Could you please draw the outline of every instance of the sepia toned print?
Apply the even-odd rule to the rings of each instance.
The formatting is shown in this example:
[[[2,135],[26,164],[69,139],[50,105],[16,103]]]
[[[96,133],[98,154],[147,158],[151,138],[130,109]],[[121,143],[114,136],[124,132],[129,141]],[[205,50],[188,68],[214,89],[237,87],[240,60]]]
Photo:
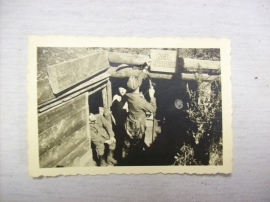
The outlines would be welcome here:
[[[122,174],[185,173],[194,174],[232,173],[231,87],[230,76],[230,41],[226,39],[189,39],[167,38],[109,38],[87,37],[29,37],[28,111],[29,175],[34,177],[41,176],[71,175],[82,174],[104,174],[117,173]]]

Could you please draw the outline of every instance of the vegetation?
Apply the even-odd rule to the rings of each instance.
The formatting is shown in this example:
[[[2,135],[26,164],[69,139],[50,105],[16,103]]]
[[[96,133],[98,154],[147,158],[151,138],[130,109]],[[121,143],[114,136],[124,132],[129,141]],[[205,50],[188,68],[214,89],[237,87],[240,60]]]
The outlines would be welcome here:
[[[186,145],[184,142],[184,144],[181,148],[179,153],[177,153],[177,155],[173,158],[175,158],[174,165],[195,165],[197,164],[195,159],[194,158],[194,152],[193,148],[189,145]]]
[[[187,83],[186,88],[188,94],[189,100],[187,104],[187,110],[186,110],[188,117],[192,123],[187,132],[188,134],[193,136],[194,140],[197,145],[201,142],[199,141],[206,136],[212,140],[209,144],[205,142],[203,144],[204,147],[209,147],[205,150],[209,155],[209,165],[222,165],[222,128],[221,124],[222,122],[221,118],[222,110],[221,83],[219,79],[211,82],[203,82],[202,75],[202,70],[199,65],[196,75],[197,89],[192,90]],[[175,165],[191,165],[186,161],[182,161],[185,159],[186,153],[190,154],[192,152],[182,152],[175,157]],[[188,151],[192,150],[191,146],[187,147],[185,144],[180,150]]]

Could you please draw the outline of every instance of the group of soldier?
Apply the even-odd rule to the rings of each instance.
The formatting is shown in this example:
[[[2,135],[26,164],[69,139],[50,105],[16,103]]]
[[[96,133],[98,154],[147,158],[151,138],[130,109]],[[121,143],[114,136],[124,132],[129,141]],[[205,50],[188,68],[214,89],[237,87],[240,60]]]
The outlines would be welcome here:
[[[155,113],[156,109],[156,100],[154,96],[155,90],[151,84],[148,90],[150,99],[149,103],[140,91],[143,80],[149,76],[148,69],[150,65],[150,61],[148,61],[138,76],[130,76],[127,83],[127,90],[121,86],[119,89],[119,93],[114,96],[111,108],[111,112],[113,124],[113,129],[110,123],[105,119],[103,115],[99,114],[94,115],[91,112],[89,116],[90,123],[91,139],[96,148],[96,150],[98,157],[98,162],[99,166],[107,166],[107,164],[120,165],[140,165],[140,161],[142,156],[144,144],[144,140],[146,128],[146,121],[147,113]],[[105,158],[105,144],[107,144],[109,149]]]

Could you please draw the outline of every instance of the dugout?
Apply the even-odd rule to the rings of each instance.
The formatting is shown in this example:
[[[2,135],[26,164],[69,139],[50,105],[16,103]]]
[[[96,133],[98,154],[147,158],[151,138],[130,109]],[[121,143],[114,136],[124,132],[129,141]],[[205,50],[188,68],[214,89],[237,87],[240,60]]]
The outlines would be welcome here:
[[[86,55],[73,57],[64,55],[70,50],[67,48],[38,48],[37,83],[37,105],[38,127],[39,162],[41,168],[58,167],[75,167],[90,166],[92,157],[91,138],[88,116],[90,111],[95,113],[99,112],[100,107],[108,111],[112,103],[112,96],[117,93],[118,86],[125,84],[129,76],[139,74],[141,66],[149,59],[149,55],[145,55],[114,52],[102,49],[89,49]],[[172,59],[168,56],[172,53],[174,60],[170,62],[154,62],[150,70],[150,75],[151,81],[155,84],[157,103],[157,112],[154,116],[150,116],[147,123],[147,128],[145,142],[149,148],[162,130],[170,130],[172,125],[178,126],[177,120],[181,113],[181,109],[185,107],[185,86],[187,82],[194,81],[196,76],[194,72],[198,63],[203,67],[212,69],[219,65],[217,61],[201,61],[192,59],[178,58],[177,51],[152,50],[151,55],[151,59],[162,60]],[[48,51],[54,53],[60,50],[63,51],[59,55],[60,61],[51,61],[52,56],[45,56]],[[180,110],[175,107],[175,100],[181,100],[183,105]],[[208,75],[206,72],[207,80],[214,79],[220,75]],[[147,82],[142,87],[147,100]],[[161,125],[165,122],[170,124],[162,128]],[[105,113],[107,119],[110,121],[110,116]],[[160,67],[165,64],[166,67]]]

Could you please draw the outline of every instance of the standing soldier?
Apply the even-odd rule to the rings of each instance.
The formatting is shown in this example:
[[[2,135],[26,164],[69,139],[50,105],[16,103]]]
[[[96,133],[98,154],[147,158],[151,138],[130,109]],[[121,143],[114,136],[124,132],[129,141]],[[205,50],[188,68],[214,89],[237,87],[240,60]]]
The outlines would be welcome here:
[[[154,96],[155,91],[153,87],[154,86],[150,86],[149,93],[150,99],[150,103],[144,98],[143,94],[139,92],[139,90],[143,80],[147,77],[148,73],[147,69],[150,64],[150,60],[146,66],[146,67],[137,77],[133,76],[130,77],[127,83],[127,87],[131,90],[131,93],[126,93],[128,105],[128,116],[125,125],[126,131],[128,135],[125,139],[125,144],[123,150],[123,158],[131,158],[133,164],[139,164],[139,163],[143,149],[144,140],[146,128],[146,112],[155,113],[156,109],[156,99]]]
[[[90,113],[89,117],[90,123],[91,139],[95,146],[96,146],[96,150],[99,158],[99,165],[102,166],[107,166],[107,163],[115,164],[117,164],[117,162],[113,157],[114,152],[116,145],[116,141],[114,137],[114,132],[113,132],[110,124],[109,123],[102,115],[98,114],[94,115],[95,114]],[[109,152],[107,158],[107,162],[106,164],[104,153],[105,149],[105,144],[106,142],[109,146]]]
[[[111,107],[113,124],[113,129],[115,133],[116,143],[115,156],[118,162],[118,165],[121,164],[122,156],[122,151],[126,134],[125,126],[124,125],[126,121],[128,108],[127,107],[127,98],[125,94],[126,94],[126,89],[122,87],[119,87],[119,96],[118,94],[114,95],[112,105]]]

